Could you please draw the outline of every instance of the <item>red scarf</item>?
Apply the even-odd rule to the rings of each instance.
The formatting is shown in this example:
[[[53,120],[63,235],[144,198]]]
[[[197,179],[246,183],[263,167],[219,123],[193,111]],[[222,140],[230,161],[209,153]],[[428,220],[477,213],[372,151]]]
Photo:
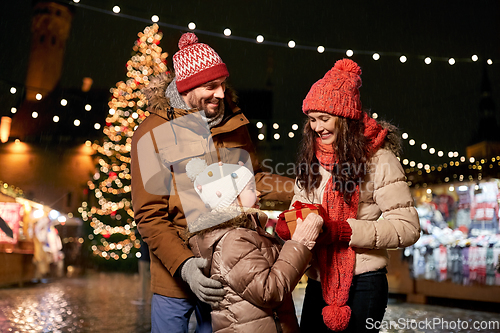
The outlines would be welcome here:
[[[349,297],[349,292],[353,277],[355,261],[355,253],[348,243],[325,239],[319,239],[314,250],[317,252],[320,266],[320,275],[323,297],[327,305],[322,312],[324,321],[327,327],[335,332],[347,329],[351,314],[351,308],[346,305]],[[346,221],[350,218],[356,218],[359,200],[359,183],[352,195],[350,205],[346,204],[341,193],[333,190],[333,176],[328,182],[324,191],[322,205],[328,217],[324,220],[324,226],[327,230],[333,226],[334,221]],[[388,129],[383,129],[375,120],[364,113],[363,121],[365,125],[364,135],[368,140],[367,151],[369,157],[383,145]],[[315,154],[322,166],[328,171],[332,171],[336,161],[335,152],[332,145],[325,145],[321,143],[321,139],[317,137]],[[325,236],[331,234],[325,231]],[[348,187],[348,191],[353,189]]]

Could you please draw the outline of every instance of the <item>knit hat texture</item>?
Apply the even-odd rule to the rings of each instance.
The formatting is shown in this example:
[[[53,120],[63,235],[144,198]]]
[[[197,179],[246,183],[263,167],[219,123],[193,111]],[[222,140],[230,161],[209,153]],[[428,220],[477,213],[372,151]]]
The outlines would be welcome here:
[[[303,102],[303,111],[305,114],[316,111],[323,112],[337,116],[354,119],[360,119],[362,114],[362,109],[359,90],[361,86],[361,69],[355,62],[349,59],[342,59],[337,61],[332,69],[326,73],[323,78],[314,83]]]
[[[224,76],[228,78],[229,74],[227,68],[220,57],[210,46],[198,42],[197,36],[193,33],[183,33],[178,44],[180,50],[173,55],[173,64],[176,77],[176,82],[179,93],[182,93],[205,83]]]
[[[221,162],[212,164],[208,167],[204,159],[197,158],[192,158],[186,166],[186,175],[193,181],[195,190],[207,207],[213,210],[226,208],[232,204],[245,187],[254,177],[253,173],[241,162],[241,164],[226,164]],[[190,229],[191,233],[196,231]]]

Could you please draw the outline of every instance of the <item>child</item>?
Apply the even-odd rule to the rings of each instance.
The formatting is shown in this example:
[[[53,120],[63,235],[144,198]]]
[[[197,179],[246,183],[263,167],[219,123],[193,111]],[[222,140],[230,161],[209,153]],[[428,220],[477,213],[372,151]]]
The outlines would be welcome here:
[[[267,216],[257,208],[258,194],[255,189],[253,173],[240,162],[240,165],[215,163],[208,166],[204,160],[193,158],[186,167],[188,177],[194,181],[194,188],[207,207],[213,211],[203,214],[188,226],[190,247],[195,255],[207,259],[206,274],[222,283],[226,292],[223,300],[212,306],[212,326],[214,332],[295,332],[299,330],[291,293],[293,289],[304,273],[311,256],[311,251],[324,221],[319,215],[310,214],[303,220],[298,220],[296,229],[291,239],[285,243],[280,252],[280,246],[274,237],[264,231],[263,227],[267,220]]]

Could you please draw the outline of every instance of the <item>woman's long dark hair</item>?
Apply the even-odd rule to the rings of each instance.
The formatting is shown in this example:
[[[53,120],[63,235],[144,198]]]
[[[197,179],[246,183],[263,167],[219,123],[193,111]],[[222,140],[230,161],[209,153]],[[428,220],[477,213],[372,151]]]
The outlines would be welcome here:
[[[362,118],[359,120],[350,119],[339,116],[334,126],[337,131],[336,141],[332,144],[336,155],[337,163],[331,171],[335,186],[334,189],[341,192],[345,202],[349,204],[354,190],[349,184],[359,184],[366,174],[367,162],[369,159],[367,146],[367,140],[364,134],[364,124]],[[319,162],[315,155],[316,147],[316,139],[318,135],[311,127],[308,119],[304,125],[303,135],[298,154],[298,161],[296,169],[298,186],[309,194],[320,185],[322,177],[319,171]]]

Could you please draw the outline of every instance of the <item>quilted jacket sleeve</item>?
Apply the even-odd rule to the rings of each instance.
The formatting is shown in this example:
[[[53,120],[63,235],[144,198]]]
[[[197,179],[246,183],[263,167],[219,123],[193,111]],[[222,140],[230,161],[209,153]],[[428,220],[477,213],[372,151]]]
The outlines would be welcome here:
[[[414,244],[420,236],[420,228],[418,216],[411,193],[407,184],[403,169],[399,161],[393,153],[382,148],[372,159],[371,171],[367,178],[368,182],[364,185],[370,194],[368,202],[360,202],[360,209],[358,209],[358,219],[348,219],[352,231],[350,247],[377,249],[404,247]],[[381,220],[371,213],[375,210],[382,213]]]
[[[276,308],[294,288],[304,273],[307,265],[311,258],[312,254],[306,247],[296,241],[286,241],[276,261],[272,260],[276,255],[277,248],[273,249],[269,247],[276,247],[268,242],[263,243],[254,236],[258,234],[241,231],[231,233],[225,238],[221,253],[221,261],[223,268],[221,272],[222,277],[229,286],[244,299],[259,307]]]

